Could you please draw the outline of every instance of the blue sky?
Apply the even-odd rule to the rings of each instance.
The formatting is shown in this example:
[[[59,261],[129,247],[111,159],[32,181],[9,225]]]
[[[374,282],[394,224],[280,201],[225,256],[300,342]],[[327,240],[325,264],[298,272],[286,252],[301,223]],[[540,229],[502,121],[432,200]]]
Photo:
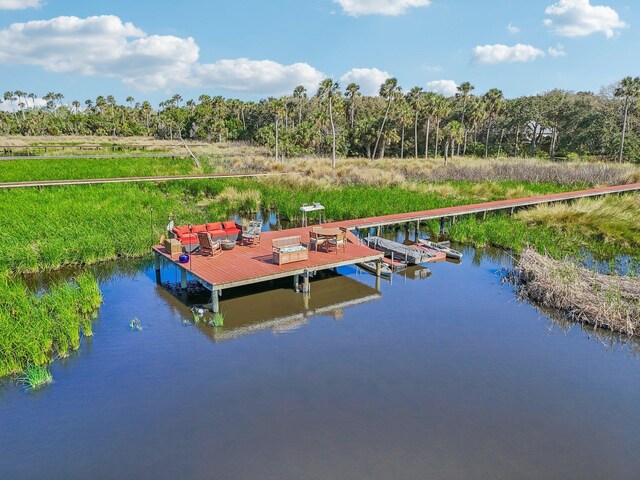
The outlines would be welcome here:
[[[0,89],[33,92],[40,95],[52,90],[63,93],[67,101],[111,94],[121,101],[129,95],[156,103],[179,92],[184,98],[196,98],[203,93],[249,99],[289,93],[296,84],[304,84],[312,93],[319,80],[328,75],[343,82],[356,81],[369,93],[388,75],[395,76],[406,90],[415,85],[449,94],[461,81],[470,81],[480,94],[493,87],[501,88],[508,98],[557,88],[595,91],[628,75],[640,75],[640,38],[635,29],[640,23],[640,6],[627,0],[283,0],[206,1],[84,0],[0,0]]]

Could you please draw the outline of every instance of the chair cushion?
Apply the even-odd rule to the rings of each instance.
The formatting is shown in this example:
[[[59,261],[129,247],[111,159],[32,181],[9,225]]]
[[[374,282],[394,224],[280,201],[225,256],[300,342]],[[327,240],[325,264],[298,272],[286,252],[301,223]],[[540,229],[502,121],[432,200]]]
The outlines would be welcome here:
[[[224,230],[221,229],[217,230],[209,230],[209,234],[213,237],[222,237],[226,236],[227,232]]]
[[[225,230],[236,229],[237,229],[237,227],[235,221],[227,221],[223,222],[223,227]]]
[[[223,229],[222,224],[221,222],[215,222],[211,223],[207,223],[206,225],[206,229],[209,231],[216,230],[221,230]]]
[[[231,228],[227,228],[225,227],[224,231],[228,234],[239,234],[241,230],[236,227]]]
[[[202,232],[206,232],[207,230],[205,224],[201,224],[197,225],[192,225],[192,232],[195,233]]]
[[[177,226],[173,228],[173,232],[180,236],[187,234],[189,234],[189,230],[187,226]]]
[[[181,236],[179,240],[183,244],[195,244],[199,243],[197,234],[186,234]]]
[[[282,253],[290,253],[299,251],[306,250],[306,247],[303,245],[292,245],[294,246],[290,246],[282,247],[278,250]]]

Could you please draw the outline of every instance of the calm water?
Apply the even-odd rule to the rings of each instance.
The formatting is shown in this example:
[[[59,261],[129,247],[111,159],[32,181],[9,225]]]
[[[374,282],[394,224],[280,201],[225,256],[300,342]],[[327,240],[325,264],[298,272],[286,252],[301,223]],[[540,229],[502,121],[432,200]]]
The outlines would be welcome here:
[[[153,269],[129,263],[102,274],[104,300],[92,339],[85,341],[77,355],[53,363],[54,384],[31,394],[8,382],[0,387],[0,479],[110,479],[114,478],[195,479],[637,479],[640,471],[640,359],[633,344],[623,345],[583,330],[554,323],[531,306],[517,302],[509,286],[501,286],[498,272],[509,260],[467,250],[464,263],[431,265],[432,276],[417,268],[376,285],[376,278],[350,267],[314,280],[309,299],[290,290],[288,282],[272,284],[273,291],[245,290],[242,296],[224,296],[221,306],[226,317],[223,329],[194,325],[188,305],[206,301],[207,294],[193,287],[187,294],[155,285]],[[130,332],[128,324],[136,316],[144,326],[143,331]],[[163,280],[180,283],[177,271],[165,270]]]

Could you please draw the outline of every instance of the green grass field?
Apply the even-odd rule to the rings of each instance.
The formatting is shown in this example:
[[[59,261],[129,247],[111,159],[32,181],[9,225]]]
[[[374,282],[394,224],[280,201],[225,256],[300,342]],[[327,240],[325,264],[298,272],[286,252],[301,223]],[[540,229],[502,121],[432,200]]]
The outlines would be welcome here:
[[[142,176],[181,175],[208,172],[196,169],[191,158],[177,158],[149,157],[147,158],[82,159],[52,159],[46,160],[32,159],[10,160],[0,161],[0,182],[73,179],[131,177]]]

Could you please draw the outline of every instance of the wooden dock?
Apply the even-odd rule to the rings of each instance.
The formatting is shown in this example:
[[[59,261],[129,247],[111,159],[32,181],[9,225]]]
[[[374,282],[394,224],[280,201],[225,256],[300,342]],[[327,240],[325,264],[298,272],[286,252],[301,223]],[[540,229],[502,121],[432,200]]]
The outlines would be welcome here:
[[[348,246],[344,253],[340,248],[337,252],[311,251],[308,260],[294,262],[280,266],[273,261],[272,240],[279,238],[299,235],[303,243],[308,244],[310,227],[303,227],[279,231],[263,232],[261,245],[247,246],[237,245],[232,251],[225,251],[217,257],[208,257],[197,255],[190,255],[190,263],[182,264],[178,262],[178,255],[172,256],[166,252],[163,246],[157,245],[153,247],[156,260],[156,276],[160,283],[160,261],[163,259],[176,265],[181,271],[181,284],[184,289],[187,285],[187,276],[191,276],[212,292],[211,301],[213,311],[219,311],[219,297],[224,289],[231,288],[293,276],[296,289],[300,285],[299,281],[302,276],[302,292],[308,292],[310,287],[309,279],[318,271],[371,261],[382,263],[383,254],[364,245],[352,231],[348,233]],[[512,210],[528,206],[612,194],[636,191],[640,190],[640,183],[632,184],[497,201],[357,219],[328,223],[323,225],[330,227],[344,227],[350,230],[372,228],[432,219],[438,219],[503,210]]]
[[[448,218],[472,214],[484,213],[503,210],[510,210],[547,203],[567,201],[583,198],[594,197],[612,194],[640,191],[640,183],[631,184],[567,192],[529,197],[488,202],[412,212],[378,216],[365,218],[334,222],[325,225],[333,227],[345,227],[349,229],[362,229],[423,221],[427,220]]]
[[[282,265],[273,262],[272,240],[279,238],[300,235],[303,243],[309,243],[309,228],[298,228],[279,231],[263,232],[260,245],[252,246],[237,245],[233,250],[225,251],[220,255],[215,257],[202,256],[197,254],[190,256],[190,262],[185,264],[178,263],[178,255],[171,256],[161,245],[153,246],[156,262],[157,279],[161,280],[159,276],[161,259],[171,262],[180,269],[182,287],[186,289],[187,277],[191,276],[206,288],[212,292],[212,310],[218,311],[218,298],[223,290],[286,277],[293,277],[296,287],[302,277],[302,291],[309,291],[309,280],[315,272],[368,261],[381,261],[383,254],[359,243],[351,235],[345,251],[340,248],[336,251],[310,251],[308,260],[294,262]]]

